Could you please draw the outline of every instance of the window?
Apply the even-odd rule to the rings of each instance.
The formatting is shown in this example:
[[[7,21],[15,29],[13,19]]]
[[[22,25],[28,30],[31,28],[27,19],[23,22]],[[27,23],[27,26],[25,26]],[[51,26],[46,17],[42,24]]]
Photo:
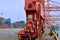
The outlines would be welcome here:
[[[32,15],[28,15],[28,19],[32,19]]]

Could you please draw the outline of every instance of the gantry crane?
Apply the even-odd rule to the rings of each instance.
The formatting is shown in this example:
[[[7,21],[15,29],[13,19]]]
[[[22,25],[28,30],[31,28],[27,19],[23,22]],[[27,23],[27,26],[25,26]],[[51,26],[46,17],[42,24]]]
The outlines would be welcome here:
[[[38,40],[42,40],[41,37],[42,39],[42,35],[44,31],[43,30],[44,25],[47,24],[48,24],[48,27],[52,26],[51,25],[50,20],[50,16],[49,12],[52,11],[59,11],[57,10],[52,10],[55,9],[60,8],[60,7],[57,7],[53,6],[55,7],[50,7],[49,4],[49,0],[47,0],[47,7],[45,4],[45,0],[25,0],[25,7],[24,7],[26,14],[26,27],[23,31],[22,29],[18,34],[18,39],[21,40],[35,40],[35,38],[38,38]],[[50,11],[50,9],[51,9],[51,10]]]
[[[33,39],[38,38],[40,40],[40,39],[42,36],[42,30],[44,23],[44,0],[25,0],[25,7],[24,7],[26,14],[26,28],[25,29],[20,31],[19,36],[19,40],[21,36],[21,40],[35,40]]]
[[[54,19],[57,21],[60,21],[60,19],[55,17],[60,17],[59,14],[58,13],[60,10],[60,6],[59,7],[60,4],[60,3],[57,2],[52,0],[46,0],[45,4],[46,2],[45,8],[46,15],[48,13],[48,15],[47,16],[45,15],[46,16],[44,17],[48,17],[49,14],[49,20],[51,21],[51,19]],[[50,15],[51,12],[53,12],[57,13],[58,15]],[[51,3],[55,3],[56,4],[51,4]],[[59,5],[55,5],[58,4],[59,4]],[[55,13],[53,13],[53,14],[54,14]],[[53,17],[54,17],[55,18],[53,18]]]

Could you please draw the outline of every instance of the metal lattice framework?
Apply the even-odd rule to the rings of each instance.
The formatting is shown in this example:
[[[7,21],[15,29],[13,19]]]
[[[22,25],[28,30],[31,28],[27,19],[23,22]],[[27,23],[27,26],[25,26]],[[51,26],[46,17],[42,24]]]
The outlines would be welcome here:
[[[60,17],[59,15],[54,15],[53,16],[54,12],[58,14],[58,13],[60,10],[60,6],[59,5],[60,3],[57,2],[52,0],[45,0],[45,19],[49,21],[47,21],[48,25],[51,25],[51,21],[55,20],[56,21],[60,21],[60,19],[56,17]],[[53,12],[52,16],[51,14],[50,16],[51,12]]]

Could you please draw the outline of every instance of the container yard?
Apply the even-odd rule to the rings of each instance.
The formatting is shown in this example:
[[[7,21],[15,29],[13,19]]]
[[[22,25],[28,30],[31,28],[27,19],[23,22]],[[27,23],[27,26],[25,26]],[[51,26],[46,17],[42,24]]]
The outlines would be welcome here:
[[[60,3],[54,0],[24,0],[24,10],[25,10],[25,14],[26,14],[26,25],[25,22],[23,22],[24,25],[22,27],[20,27],[21,25],[19,24],[19,22],[16,22],[14,26],[12,22],[12,28],[11,28],[11,22],[10,21],[11,21],[10,19],[8,20],[10,22],[9,28],[9,29],[7,24],[8,22],[6,22],[6,24],[3,24],[3,21],[5,23],[4,21],[4,18],[0,18],[0,20],[2,22],[2,25],[0,25],[0,27],[1,29],[0,29],[0,40],[60,40],[59,38],[60,38],[59,36],[60,36],[58,32],[60,28],[60,25],[59,25],[60,23],[57,23],[57,22],[60,22],[60,18],[59,17],[60,17],[59,11],[60,12]],[[17,26],[17,28],[13,28],[13,27]],[[6,28],[4,29],[4,27]],[[9,28],[11,28],[10,30]],[[56,15],[57,12],[57,15]],[[3,25],[5,25],[3,26]],[[24,27],[24,26],[26,26]],[[54,13],[55,13],[55,14]],[[23,16],[23,15],[22,15]],[[18,26],[17,26],[18,25]]]

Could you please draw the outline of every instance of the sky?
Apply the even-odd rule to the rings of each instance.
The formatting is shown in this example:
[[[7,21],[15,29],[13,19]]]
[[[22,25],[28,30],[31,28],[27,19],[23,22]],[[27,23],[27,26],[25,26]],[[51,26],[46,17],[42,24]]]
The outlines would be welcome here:
[[[26,16],[24,8],[24,0],[0,0],[0,13],[0,17],[4,17],[6,19],[11,18],[12,23],[13,22],[20,21],[26,21],[26,17],[24,16]],[[2,12],[3,14],[2,16],[1,14]]]
[[[11,20],[12,22],[21,21],[21,20],[26,22],[26,14],[24,8],[25,0],[0,0],[0,13],[0,17],[4,17],[6,19],[11,18]],[[60,12],[53,12],[52,12],[51,15],[59,15],[60,16]],[[52,0],[58,2],[60,1],[54,0]],[[3,14],[2,16],[1,14],[2,12]],[[54,5],[56,4],[51,3]],[[59,14],[56,14],[58,13],[59,13]],[[55,14],[53,14],[53,13],[54,13]]]

